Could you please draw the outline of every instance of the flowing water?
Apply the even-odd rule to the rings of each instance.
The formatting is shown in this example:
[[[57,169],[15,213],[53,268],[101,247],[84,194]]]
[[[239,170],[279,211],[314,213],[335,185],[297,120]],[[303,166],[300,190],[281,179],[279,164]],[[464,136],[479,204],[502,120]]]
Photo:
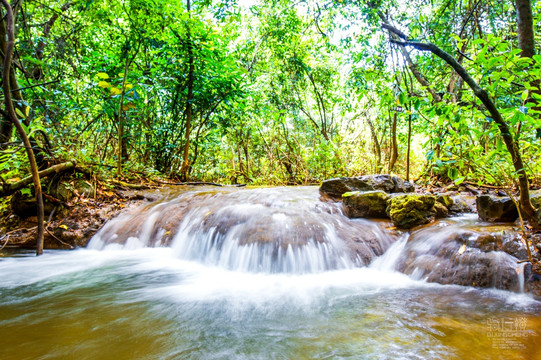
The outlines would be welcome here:
[[[89,244],[89,248],[72,251],[47,251],[40,257],[18,254],[0,259],[0,359],[513,359],[539,359],[538,348],[541,341],[541,304],[529,295],[499,290],[430,283],[395,271],[395,266],[408,248],[405,235],[393,234],[389,223],[346,219],[337,204],[319,202],[317,188],[259,189],[195,190],[182,193],[168,192],[158,201],[111,221]]]

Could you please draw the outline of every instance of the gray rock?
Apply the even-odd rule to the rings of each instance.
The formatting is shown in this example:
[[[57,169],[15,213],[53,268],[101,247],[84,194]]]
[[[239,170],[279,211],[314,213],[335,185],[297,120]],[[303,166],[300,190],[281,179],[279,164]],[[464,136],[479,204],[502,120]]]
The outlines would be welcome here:
[[[476,202],[478,215],[481,220],[492,222],[514,222],[518,217],[518,213],[515,205],[509,197],[498,197],[490,195],[479,195]]]
[[[327,196],[337,200],[341,199],[342,195],[347,192],[360,191],[369,191],[373,190],[373,187],[365,181],[360,178],[356,177],[342,177],[340,178],[336,178],[330,179],[323,181],[321,186],[319,190],[321,195]]]
[[[387,193],[403,193],[416,191],[413,184],[398,177],[385,174],[376,174],[374,175],[367,175],[360,177],[347,177],[335,178],[323,181],[319,190],[322,195],[335,199],[341,199],[342,194],[348,192],[381,190]]]
[[[387,193],[391,193],[395,192],[395,184],[392,179],[391,175],[385,174],[376,174],[372,175],[365,175],[360,178],[371,186],[373,190],[381,190]]]
[[[475,212],[475,206],[476,198],[475,196],[460,194],[444,193],[442,194],[438,194],[436,200],[447,208],[450,214],[471,213]]]

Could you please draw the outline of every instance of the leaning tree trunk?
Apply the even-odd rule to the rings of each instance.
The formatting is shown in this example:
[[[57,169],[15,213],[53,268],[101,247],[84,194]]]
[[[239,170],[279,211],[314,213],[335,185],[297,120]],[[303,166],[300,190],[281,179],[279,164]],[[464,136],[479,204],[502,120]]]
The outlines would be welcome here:
[[[24,144],[30,164],[33,181],[34,185],[38,211],[37,212],[37,238],[36,255],[41,255],[43,251],[44,219],[44,211],[42,193],[38,169],[32,148],[26,132],[19,121],[15,112],[11,97],[10,81],[3,81],[3,88],[6,110],[9,118],[17,130]],[[3,71],[2,78],[9,79],[12,58],[14,46],[14,27],[13,12],[9,3],[5,0],[1,0],[2,4],[6,9],[7,31],[7,41],[4,53]]]
[[[519,204],[524,217],[536,225],[538,220],[535,208],[532,206],[529,195],[529,185],[527,176],[518,145],[515,141],[507,124],[486,91],[480,87],[464,68],[449,54],[434,44],[415,41],[408,41],[406,36],[401,32],[387,25],[385,28],[394,32],[404,40],[399,42],[401,45],[410,46],[422,51],[429,51],[443,60],[451,66],[468,85],[473,91],[475,95],[483,104],[490,114],[497,126],[512,160],[513,165],[515,170],[518,175],[518,183],[520,195]]]
[[[17,110],[23,114],[26,114],[24,100],[22,96],[22,92],[18,89],[20,88],[17,79],[14,66],[10,66],[8,78],[4,75],[2,79],[8,79],[10,90],[10,94],[13,105]],[[4,148],[6,144],[10,142],[14,125],[7,113],[0,117],[0,149]],[[5,22],[0,20],[0,48],[3,52],[0,52],[0,58],[3,64],[4,63],[8,38],[8,30]],[[12,59],[10,61],[11,64]]]

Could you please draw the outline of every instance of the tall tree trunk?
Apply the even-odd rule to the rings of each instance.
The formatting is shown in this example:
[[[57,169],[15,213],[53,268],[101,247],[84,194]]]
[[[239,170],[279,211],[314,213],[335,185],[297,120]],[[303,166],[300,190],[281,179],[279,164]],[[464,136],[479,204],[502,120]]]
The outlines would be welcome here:
[[[406,181],[409,181],[410,171],[410,151],[411,145],[412,125],[412,115],[410,114],[408,118],[408,128],[407,147],[406,170]]]
[[[529,0],[515,0],[515,2],[517,13],[517,30],[518,44],[521,51],[521,56],[531,58],[535,55],[535,41],[533,27],[533,21],[531,1]],[[535,105],[532,110],[537,111],[541,111],[541,107],[538,100],[531,97],[531,92],[541,96],[541,88],[540,90],[541,79],[536,79],[529,84],[534,88],[539,89],[530,91],[529,97],[527,101]],[[541,132],[540,127],[536,131]]]
[[[366,119],[370,131],[373,144],[375,159],[375,173],[379,173],[381,169],[381,148],[380,143],[378,140],[376,132],[373,124],[370,118],[366,116],[365,120]]]
[[[36,255],[41,255],[43,251],[44,221],[44,210],[42,193],[40,179],[38,169],[31,144],[25,131],[18,119],[12,102],[11,95],[10,81],[3,81],[3,88],[5,104],[8,115],[11,121],[17,130],[25,146],[31,169],[32,176],[37,204],[37,230],[37,236]],[[6,26],[7,41],[4,53],[2,79],[8,79],[10,75],[11,64],[14,46],[14,26],[13,13],[10,4],[5,0],[1,1],[6,10],[7,28]]]
[[[394,112],[391,129],[391,156],[389,164],[388,172],[390,173],[392,170],[395,164],[398,157],[397,133],[397,114],[398,113]]]
[[[123,161],[127,156],[127,150],[126,141],[124,133],[124,124],[122,110],[123,112],[123,102],[124,98],[126,81],[128,73],[130,62],[129,56],[127,56],[125,65],[123,78],[121,91],[121,95],[117,114],[118,138],[117,164],[117,172],[120,177],[122,173],[122,167]]]
[[[519,47],[521,50],[521,55],[525,57],[532,57],[535,53],[535,44],[533,26],[533,21],[531,1],[529,0],[515,0],[516,9],[517,13],[517,34]]]
[[[191,37],[189,20],[191,19],[191,7],[190,0],[187,0],[187,9],[189,18],[186,25],[187,29],[187,44],[189,68],[188,79],[188,92],[186,108],[185,140],[183,156],[183,162],[180,170],[181,174],[181,181],[188,181],[189,159],[190,135],[191,128],[193,95],[194,75],[194,66],[193,45]]]

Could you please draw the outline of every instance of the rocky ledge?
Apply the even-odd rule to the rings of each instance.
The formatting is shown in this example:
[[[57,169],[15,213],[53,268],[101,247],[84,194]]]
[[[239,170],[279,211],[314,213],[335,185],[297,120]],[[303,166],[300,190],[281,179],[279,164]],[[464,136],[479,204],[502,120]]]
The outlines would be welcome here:
[[[337,200],[343,200],[344,211],[349,218],[373,218],[390,219],[397,228],[407,229],[429,223],[436,219],[463,212],[473,212],[472,203],[459,196],[452,196],[445,194],[435,195],[415,193],[415,185],[396,176],[382,174],[348,178],[344,177],[327,180],[323,182],[319,190],[322,197]]]

